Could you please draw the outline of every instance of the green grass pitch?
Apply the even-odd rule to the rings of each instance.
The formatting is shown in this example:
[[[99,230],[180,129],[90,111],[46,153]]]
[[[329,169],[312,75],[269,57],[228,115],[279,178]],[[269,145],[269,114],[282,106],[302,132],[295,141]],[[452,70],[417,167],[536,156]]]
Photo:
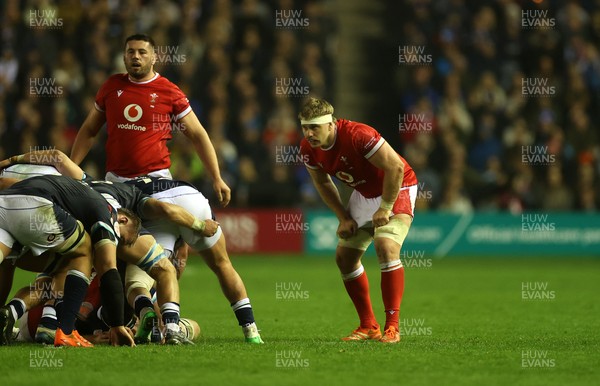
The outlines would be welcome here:
[[[214,276],[198,258],[192,258],[181,282],[183,316],[199,320],[203,335],[194,347],[139,346],[135,348],[96,347],[91,349],[57,349],[29,344],[0,347],[0,385],[61,385],[124,384],[137,385],[376,385],[387,384],[410,385],[584,385],[599,384],[600,341],[599,326],[600,261],[577,259],[453,259],[433,260],[429,268],[406,268],[406,285],[401,317],[405,334],[400,345],[384,345],[378,342],[343,343],[338,339],[358,325],[354,310],[345,292],[332,257],[313,258],[303,257],[254,256],[232,258],[246,284],[265,345],[255,346],[244,344],[242,334]],[[384,321],[380,294],[378,265],[373,257],[364,261],[370,279],[372,299],[380,323]],[[26,284],[31,278],[30,273],[18,272],[16,284]],[[44,358],[47,365],[36,366],[36,358]]]

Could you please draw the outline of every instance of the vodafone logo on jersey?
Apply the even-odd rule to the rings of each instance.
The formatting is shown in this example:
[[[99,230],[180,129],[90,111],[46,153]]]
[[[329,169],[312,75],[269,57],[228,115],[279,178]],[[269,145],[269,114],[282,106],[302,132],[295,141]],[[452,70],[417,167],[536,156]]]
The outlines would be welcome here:
[[[142,108],[137,104],[130,104],[124,108],[124,117],[130,122],[136,122],[142,117],[143,113]]]
[[[336,177],[342,181],[343,181],[350,184],[351,183],[354,181],[354,177],[350,174],[342,171],[339,171],[336,173]]]
[[[146,126],[140,126],[133,124],[142,118],[143,112],[142,108],[137,104],[128,104],[124,109],[123,114],[126,120],[133,123],[118,124],[117,127],[120,129],[140,131],[146,131]]]
[[[355,178],[350,174],[342,171],[338,171],[335,175],[338,179],[344,182],[350,186],[353,187],[366,183],[366,180],[362,179],[364,180],[355,181]]]

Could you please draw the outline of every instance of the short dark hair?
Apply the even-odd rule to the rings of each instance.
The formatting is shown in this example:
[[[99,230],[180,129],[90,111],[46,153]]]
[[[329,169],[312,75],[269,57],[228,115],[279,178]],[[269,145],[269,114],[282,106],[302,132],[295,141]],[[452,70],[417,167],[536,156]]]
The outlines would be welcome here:
[[[124,215],[131,221],[136,233],[139,234],[141,227],[141,220],[132,210],[122,207],[117,210],[118,214],[123,215]]]
[[[153,39],[149,36],[145,34],[134,34],[126,38],[125,43],[125,47],[129,41],[134,41],[132,40],[139,41],[143,41],[148,42],[151,46],[153,48],[155,47],[155,43]]]

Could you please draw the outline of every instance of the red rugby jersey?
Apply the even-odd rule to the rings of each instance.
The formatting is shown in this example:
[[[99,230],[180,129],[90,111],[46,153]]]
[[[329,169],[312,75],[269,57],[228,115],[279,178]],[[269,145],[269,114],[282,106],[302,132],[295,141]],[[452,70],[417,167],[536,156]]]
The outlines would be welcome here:
[[[167,141],[171,139],[171,122],[175,122],[192,111],[188,99],[178,87],[165,78],[157,74],[151,79],[143,82],[136,82],[130,79],[127,74],[115,74],[108,78],[97,93],[95,101],[96,108],[105,114],[107,125],[108,138],[105,146],[106,156],[106,170],[125,177],[133,177],[171,167],[170,153],[166,145]]]
[[[305,138],[301,142],[301,153],[306,159],[305,166],[314,169],[321,169],[325,172],[336,177],[347,185],[355,189],[366,198],[374,198],[382,195],[384,171],[374,166],[368,159],[384,144],[385,140],[375,129],[367,125],[338,118],[336,136],[334,144],[330,148],[324,149],[318,147],[313,149]],[[404,164],[404,177],[402,186],[410,186],[418,184],[413,170],[404,158],[398,155]]]

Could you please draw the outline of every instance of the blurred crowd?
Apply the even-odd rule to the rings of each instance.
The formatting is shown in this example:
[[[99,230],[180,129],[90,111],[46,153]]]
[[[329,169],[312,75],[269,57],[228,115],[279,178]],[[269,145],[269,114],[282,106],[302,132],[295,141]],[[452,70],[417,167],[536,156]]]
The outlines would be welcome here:
[[[600,0],[561,1],[497,0],[407,0],[384,3],[383,35],[378,40],[384,47],[383,58],[373,58],[372,76],[386,76],[381,85],[381,106],[368,122],[382,132],[416,170],[421,190],[417,204],[420,210],[438,209],[463,214],[475,210],[506,210],[517,213],[527,210],[572,210],[595,211],[600,203],[599,173],[600,73]],[[142,31],[155,38],[159,60],[155,69],[182,89],[215,144],[224,178],[233,190],[232,206],[322,206],[302,164],[292,159],[302,134],[295,116],[306,93],[328,99],[336,106],[334,69],[338,17],[329,1],[259,0],[111,0],[101,1],[5,0],[0,15],[0,158],[35,148],[56,147],[68,154],[78,129],[93,104],[97,90],[110,74],[125,71],[122,58],[125,37]],[[176,133],[171,143],[173,176],[193,182],[209,197],[213,192],[198,158],[181,133]],[[92,175],[104,175],[104,147],[96,145],[82,166]],[[420,63],[399,63],[391,59],[399,48],[424,51]],[[416,123],[413,129],[406,129],[406,123]],[[405,129],[400,130],[398,120],[405,122]]]
[[[423,121],[425,130],[401,131],[402,152],[416,170],[422,192],[417,204],[423,209],[435,208],[456,213],[468,213],[474,210],[506,210],[516,214],[527,210],[550,211],[596,211],[600,204],[599,176],[600,164],[600,51],[600,0],[533,1],[476,1],[452,0],[444,1],[412,0],[396,4],[386,23],[389,33],[401,39],[388,39],[389,50],[400,47],[424,47],[424,54],[431,54],[431,62],[426,55],[418,65],[396,64],[394,86],[396,104],[409,120]]]
[[[135,33],[146,33],[154,38],[158,61],[154,69],[180,87],[188,97],[192,107],[207,130],[217,151],[223,177],[233,190],[232,206],[296,206],[301,200],[300,180],[308,178],[299,163],[278,159],[277,154],[294,152],[301,135],[296,115],[306,90],[331,100],[333,87],[332,51],[334,35],[333,25],[322,1],[266,0],[117,0],[113,1],[45,0],[5,0],[2,5],[0,27],[0,157],[54,146],[68,154],[79,127],[93,105],[96,92],[109,75],[125,71],[122,59],[125,38]],[[169,146],[172,153],[172,172],[175,177],[193,182],[209,197],[214,193],[200,161],[184,135],[176,132]],[[102,136],[81,166],[92,175],[104,176],[104,152]]]

